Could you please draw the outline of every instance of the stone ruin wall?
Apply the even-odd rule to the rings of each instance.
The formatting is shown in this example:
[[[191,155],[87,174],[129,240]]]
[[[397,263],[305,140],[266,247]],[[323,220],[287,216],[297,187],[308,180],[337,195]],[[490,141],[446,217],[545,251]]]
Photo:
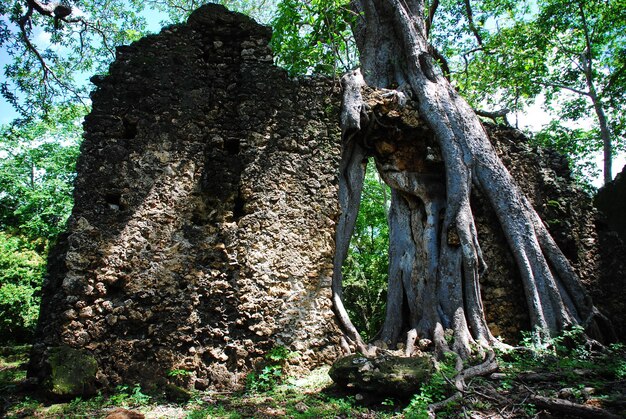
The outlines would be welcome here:
[[[195,371],[190,379],[197,388],[227,388],[244,384],[244,372],[262,360],[264,354],[278,344],[300,353],[292,362],[292,373],[327,362],[337,357],[337,336],[332,318],[330,294],[335,220],[338,214],[335,179],[339,153],[338,94],[335,84],[320,79],[292,80],[273,64],[268,44],[271,32],[242,15],[230,13],[220,6],[209,5],[192,14],[187,25],[173,26],[119,50],[107,76],[92,78],[98,89],[92,94],[93,110],[87,118],[75,189],[75,205],[66,235],[51,257],[50,276],[45,285],[37,353],[59,344],[88,350],[99,362],[98,384],[109,387],[122,381],[149,382],[161,380],[172,369]]]
[[[93,109],[85,122],[85,138],[77,168],[75,206],[66,233],[52,252],[29,375],[42,379],[50,375],[50,355],[58,346],[80,349],[97,361],[96,386],[108,388],[123,382],[160,385],[168,381],[167,372],[178,368],[189,371],[184,386],[225,390],[242,386],[246,372],[262,363],[264,354],[278,344],[298,353],[286,373],[298,373],[338,358],[338,333],[331,310],[330,291],[335,222],[338,216],[337,185],[340,139],[338,123],[339,92],[336,81],[317,78],[292,79],[272,64],[268,29],[216,5],[204,6],[192,14],[187,24],[174,26],[120,49],[108,75],[94,77]],[[514,130],[489,127],[495,146],[588,284],[618,284],[623,272],[603,277],[595,213],[588,198],[572,186],[563,157],[533,148]],[[490,269],[483,281],[483,296],[489,324],[494,333],[515,340],[528,323],[520,278],[492,213],[481,205],[482,198],[476,193],[472,200],[478,215],[479,236]],[[611,295],[611,287],[595,288],[596,297]]]

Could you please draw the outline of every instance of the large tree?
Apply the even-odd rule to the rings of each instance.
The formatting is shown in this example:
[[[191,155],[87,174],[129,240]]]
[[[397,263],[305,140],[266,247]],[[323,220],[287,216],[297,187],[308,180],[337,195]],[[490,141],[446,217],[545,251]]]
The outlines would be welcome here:
[[[342,213],[337,229],[333,295],[334,307],[346,339],[367,353],[371,348],[360,337],[343,307],[341,266],[345,258],[358,209],[365,168],[363,162],[369,154],[374,156],[381,176],[392,188],[390,216],[390,261],[387,312],[381,338],[390,345],[406,337],[409,348],[416,337],[432,339],[439,354],[450,349],[462,358],[468,357],[474,348],[489,348],[498,343],[487,327],[481,300],[479,280],[485,268],[470,202],[471,188],[479,188],[495,211],[521,275],[531,321],[539,334],[545,337],[555,336],[570,325],[583,325],[590,335],[597,335],[599,315],[567,259],[559,249],[542,221],[497,156],[476,113],[458,93],[438,67],[427,36],[438,2],[427,5],[423,0],[353,0],[350,5],[356,17],[353,29],[360,54],[361,69],[344,76],[344,99],[342,115],[343,151],[340,172],[340,202]],[[409,123],[409,129],[387,125],[372,108],[372,103],[382,103],[387,109],[393,102],[400,109],[412,103],[423,122]],[[454,330],[451,349],[444,338],[444,329]],[[428,156],[433,153],[441,155],[441,162]],[[370,88],[379,92],[372,102]]]
[[[365,169],[362,163],[366,156],[374,154],[382,178],[393,188],[389,214],[390,236],[390,262],[387,311],[381,337],[390,344],[401,339],[406,331],[411,340],[417,336],[431,338],[440,352],[448,349],[443,334],[444,329],[454,330],[453,350],[463,358],[470,354],[473,342],[485,348],[497,343],[486,325],[480,296],[479,279],[485,268],[469,203],[471,188],[480,188],[495,210],[520,271],[533,324],[544,336],[553,336],[569,325],[582,324],[592,333],[596,327],[597,313],[566,258],[558,248],[539,217],[497,157],[476,114],[439,69],[436,59],[441,58],[429,42],[429,33],[439,2],[434,0],[429,4],[415,0],[356,0],[351,2],[354,35],[360,55],[362,72],[352,72],[344,79],[345,99],[343,116],[344,148],[341,166],[340,200],[343,211],[338,227],[333,294],[335,309],[346,336],[362,349],[368,350],[343,308],[341,267],[346,257],[358,210]],[[112,44],[137,37],[142,20],[138,14],[145,2],[111,0],[107,9],[98,8],[99,2],[83,2],[81,10],[59,3],[40,0],[14,0],[10,7],[1,5],[0,11],[10,15],[16,26],[10,27],[0,21],[0,38],[14,58],[6,73],[15,83],[3,85],[2,94],[27,115],[55,95],[70,92],[67,98],[83,96],[72,88],[67,68],[86,72],[101,53],[112,56]],[[407,129],[389,128],[374,116],[361,93],[366,85],[383,91],[376,100],[404,107],[413,102],[423,124],[409,124]],[[39,23],[62,48],[41,52],[33,39],[33,30]],[[335,38],[327,20],[319,28],[313,24],[312,42]],[[99,38],[92,55],[82,55],[89,44],[87,35]],[[184,14],[201,1],[175,1]],[[91,17],[101,13],[110,17],[110,27]],[[467,15],[472,31],[479,33],[467,7]],[[340,1],[329,1],[335,11],[343,11]],[[429,149],[441,157],[440,161],[429,157]],[[34,76],[44,81],[40,86],[31,82]],[[339,25],[337,31],[343,35],[346,26]],[[400,148],[405,161],[396,157]],[[323,5],[324,1],[316,0],[311,5]],[[292,35],[297,38],[302,32],[296,29]],[[67,62],[61,60],[63,53],[70,57]],[[348,48],[341,51],[350,60]],[[163,2],[155,0],[146,3],[156,5]],[[326,46],[317,55],[324,56]]]

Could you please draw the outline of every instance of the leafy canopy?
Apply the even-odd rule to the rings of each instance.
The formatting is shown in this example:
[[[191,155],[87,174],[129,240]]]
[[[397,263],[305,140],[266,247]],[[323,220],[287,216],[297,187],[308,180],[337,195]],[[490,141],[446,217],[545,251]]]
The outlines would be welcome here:
[[[94,73],[105,72],[107,64],[115,58],[115,46],[132,42],[146,33],[146,20],[139,13],[143,7],[143,2],[136,0],[72,1],[66,4],[72,8],[72,14],[67,18],[75,21],[70,23],[60,22],[33,9],[33,5],[42,3],[35,0],[10,0],[0,3],[0,46],[8,59],[3,69],[4,77],[0,90],[5,100],[12,104],[21,115],[31,118],[46,115],[55,104],[72,103],[88,104],[88,86],[85,79]]]
[[[354,67],[357,61],[356,50],[350,27],[352,21],[354,17],[346,0],[308,0],[304,1],[288,0],[282,0],[278,5],[277,13],[272,22],[274,33],[272,40],[272,47],[277,59],[277,63],[287,69],[289,73],[293,75],[314,73],[332,75],[344,73]]]
[[[452,81],[475,108],[485,107],[520,112],[537,99],[545,101],[545,108],[556,116],[535,138],[541,144],[552,146],[567,154],[579,175],[588,177],[596,174],[597,170],[592,170],[592,156],[604,148],[599,138],[603,127],[609,133],[612,145],[618,151],[626,150],[624,115],[626,91],[626,2],[622,0],[600,0],[582,1],[546,0],[514,2],[507,0],[471,1],[442,1],[432,29],[432,43],[448,58]],[[598,115],[601,111],[607,118],[605,128]]]
[[[82,117],[83,108],[78,106],[64,106],[50,110],[47,118],[0,127],[0,248],[0,336],[0,340],[9,339],[23,340],[31,336],[38,315],[41,284],[45,269],[46,256],[50,245],[59,233],[63,231],[72,206],[72,195],[74,174],[80,139],[81,127],[75,122]]]
[[[47,117],[22,124],[7,125],[0,127],[0,155],[4,156],[0,163],[0,228],[4,231],[26,237],[33,242],[39,240],[43,242],[54,239],[63,229],[72,205],[72,195],[75,164],[78,155],[82,126],[77,123],[84,113],[81,106],[64,106],[59,108],[53,108]]]

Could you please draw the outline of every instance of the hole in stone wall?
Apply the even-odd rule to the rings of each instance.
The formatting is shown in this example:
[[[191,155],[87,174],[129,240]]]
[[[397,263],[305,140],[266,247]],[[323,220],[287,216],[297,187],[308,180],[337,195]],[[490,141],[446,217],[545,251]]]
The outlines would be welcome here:
[[[117,205],[119,206],[121,201],[121,194],[118,192],[110,192],[112,193],[108,193],[105,195],[105,199],[108,204]]]
[[[245,215],[244,206],[245,206],[245,202],[243,198],[242,198],[240,194],[238,194],[235,198],[234,200],[233,215],[234,220],[237,221]]]
[[[240,142],[238,138],[229,138],[224,141],[224,150],[229,154],[234,155],[239,153],[240,149]]]
[[[245,214],[244,208],[245,204],[245,202],[239,193],[235,198],[234,200],[233,215],[234,220],[236,221],[243,217]]]
[[[114,295],[122,294],[124,289],[124,281],[120,279],[117,280],[112,282],[107,285],[107,294],[111,297],[116,296]]]
[[[124,118],[123,121],[123,128],[124,130],[123,135],[123,139],[132,139],[136,137],[137,133],[137,124],[136,122],[132,122]]]
[[[116,210],[124,210],[124,206],[122,203],[122,197],[121,193],[117,192],[110,192],[106,194],[105,195],[105,200],[109,207],[110,208]]]

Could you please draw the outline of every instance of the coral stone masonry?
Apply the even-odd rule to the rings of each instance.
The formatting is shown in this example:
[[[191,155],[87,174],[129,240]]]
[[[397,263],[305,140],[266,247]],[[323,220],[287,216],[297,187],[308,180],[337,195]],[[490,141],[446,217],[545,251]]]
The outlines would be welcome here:
[[[336,359],[337,335],[330,308],[334,224],[338,214],[335,179],[339,156],[338,91],[334,82],[322,79],[293,80],[273,64],[269,48],[270,30],[241,15],[211,3],[192,13],[187,24],[168,27],[129,46],[120,47],[107,76],[94,76],[93,110],[86,120],[75,190],[75,205],[67,232],[51,255],[32,370],[34,375],[49,375],[49,349],[60,345],[87,350],[98,362],[97,384],[108,387],[125,382],[159,383],[171,370],[187,370],[187,384],[200,388],[233,388],[245,383],[245,375],[273,346],[284,346],[297,353],[290,361],[292,373]]]

